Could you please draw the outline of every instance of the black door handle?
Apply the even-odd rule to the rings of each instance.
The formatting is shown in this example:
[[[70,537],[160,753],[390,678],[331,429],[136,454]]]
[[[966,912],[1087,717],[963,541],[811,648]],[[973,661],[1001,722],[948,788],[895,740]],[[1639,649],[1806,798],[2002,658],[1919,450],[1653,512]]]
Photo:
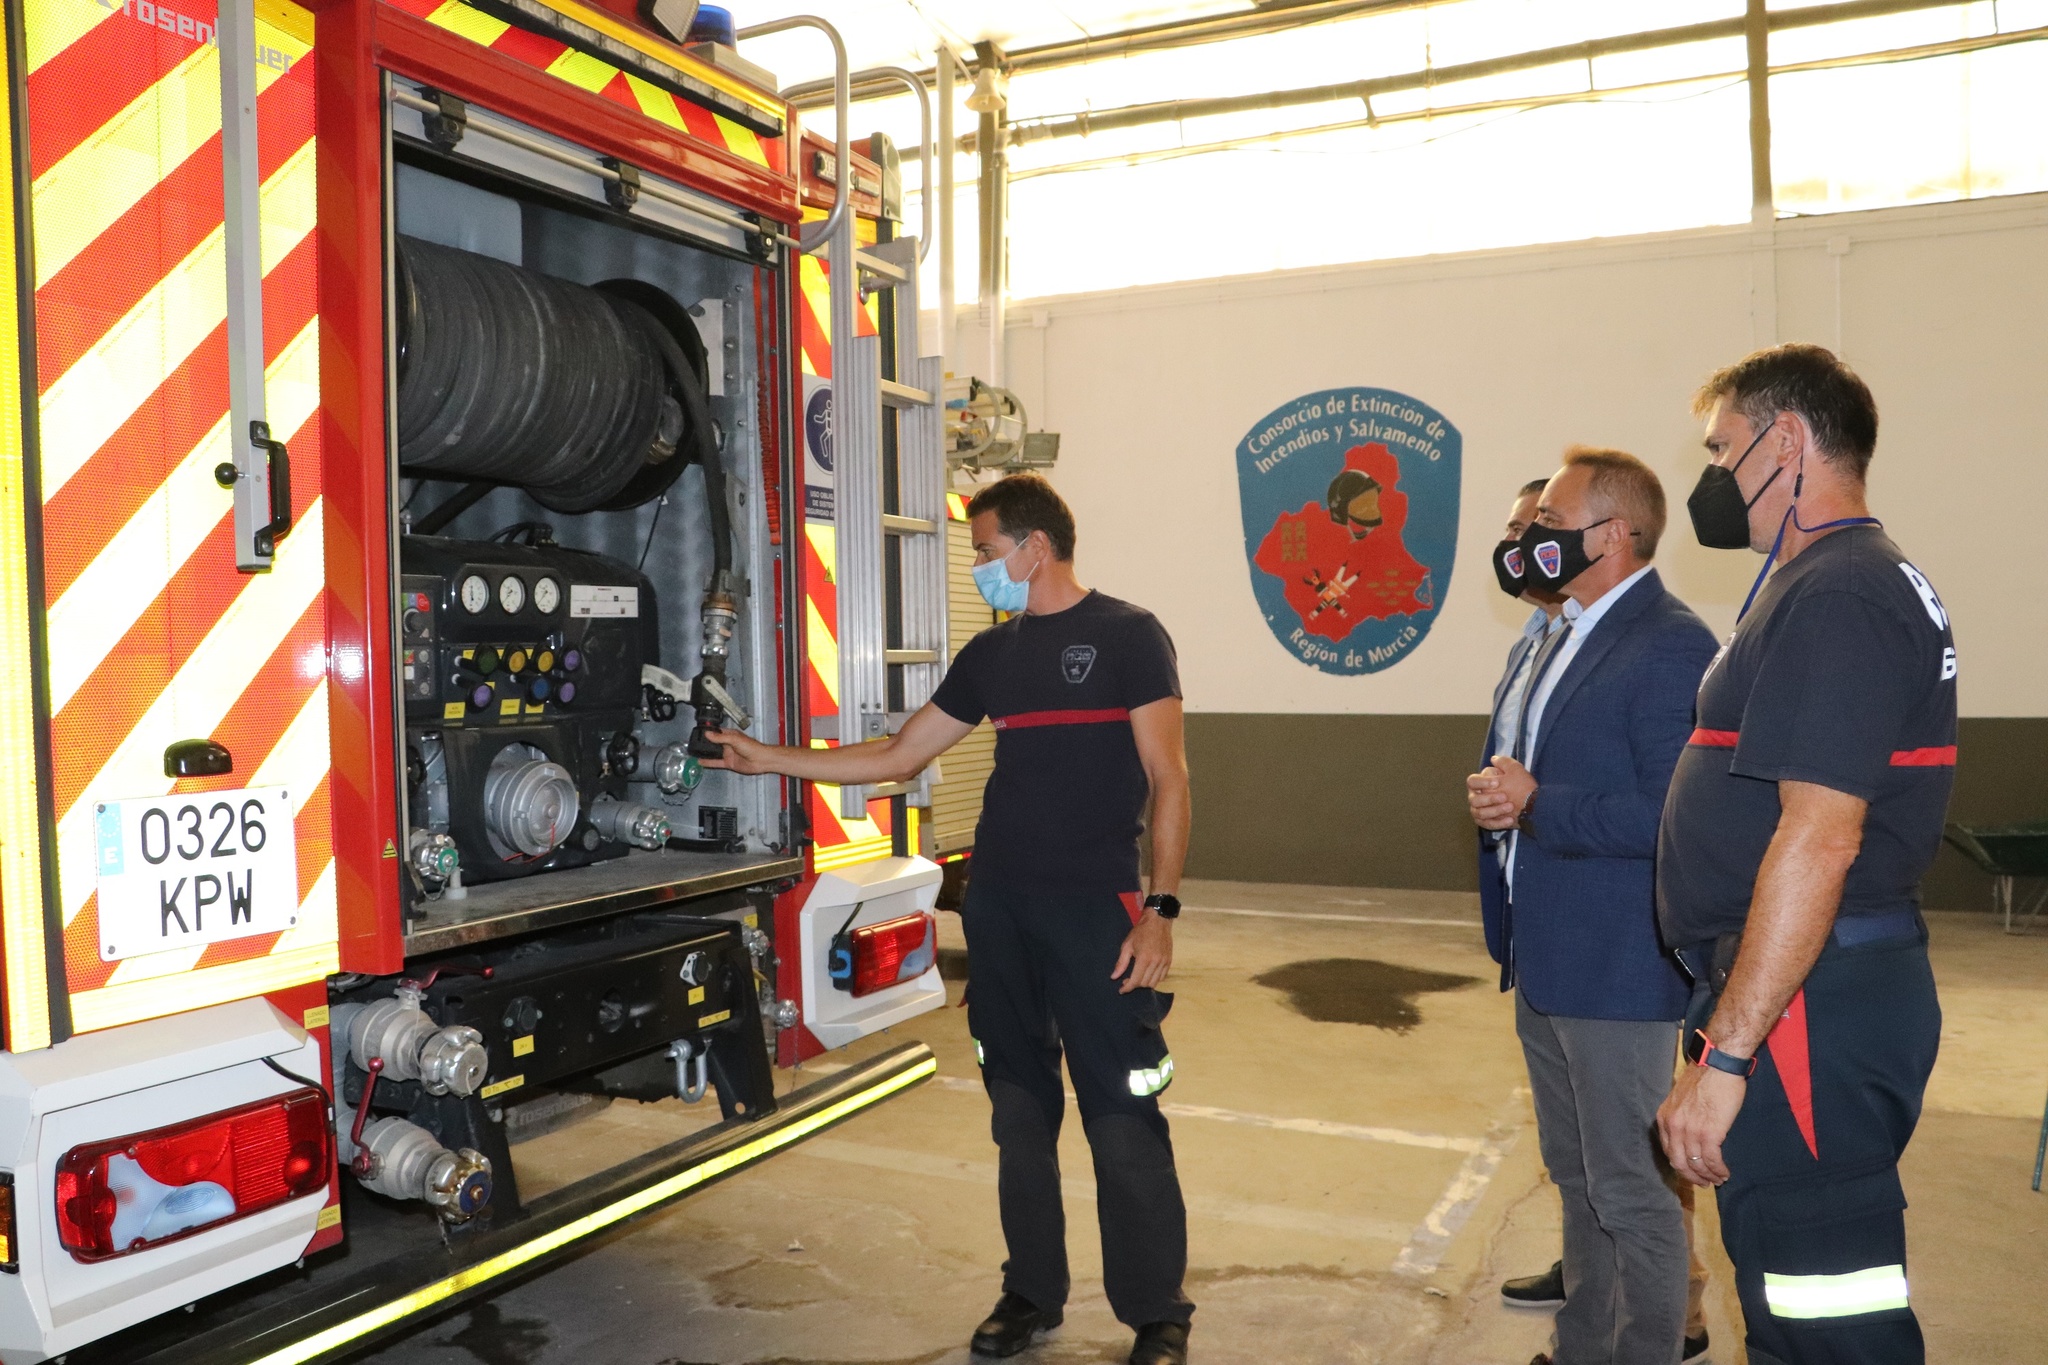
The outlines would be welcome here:
[[[276,542],[288,534],[292,523],[291,512],[290,463],[286,444],[272,438],[267,423],[253,420],[250,424],[250,439],[253,444],[265,450],[268,459],[270,522],[254,534],[253,547],[258,555],[267,556],[274,554]]]
[[[169,745],[164,752],[164,775],[172,779],[223,775],[233,771],[231,751],[210,737],[177,741]]]

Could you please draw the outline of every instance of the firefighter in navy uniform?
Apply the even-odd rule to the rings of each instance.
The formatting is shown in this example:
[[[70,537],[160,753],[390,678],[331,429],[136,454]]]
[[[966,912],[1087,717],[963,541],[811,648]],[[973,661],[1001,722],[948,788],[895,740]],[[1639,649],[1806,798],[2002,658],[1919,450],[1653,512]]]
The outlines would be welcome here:
[[[1957,752],[1956,654],[1947,614],[1935,590],[1866,510],[1863,480],[1878,434],[1876,406],[1865,384],[1826,349],[1793,344],[1759,352],[1713,376],[1696,397],[1712,459],[1689,503],[1701,543],[1770,553],[1734,632],[1701,683],[1695,731],[1670,786],[1660,833],[1658,884],[1662,932],[1696,982],[1685,1033],[1688,1066],[1659,1113],[1660,1138],[1676,1171],[1697,1185],[1716,1185],[1723,1231],[1746,1321],[1748,1356],[1757,1365],[1902,1365],[1924,1361],[1922,1335],[1909,1301],[1900,1157],[1914,1129],[1939,1042],[1940,1014],[1918,904],[1918,882],[1938,850]]]
[[[908,780],[988,717],[998,734],[962,920],[969,946],[968,1019],[992,1108],[992,1132],[999,1149],[999,1208],[1008,1251],[1000,1300],[971,1340],[976,1355],[1013,1356],[1060,1322],[1070,1285],[1056,1141],[1064,1113],[1063,1054],[1093,1157],[1106,1293],[1118,1318],[1137,1331],[1131,1365],[1183,1365],[1193,1305],[1184,1294],[1186,1215],[1160,1095],[1175,1067],[1161,1028],[1173,997],[1157,989],[1169,970],[1190,811],[1175,653],[1165,630],[1149,612],[1082,587],[1075,578],[1073,516],[1045,479],[1027,473],[984,487],[968,505],[978,588],[1008,619],[975,637],[960,653],[932,698],[893,737],[825,751],[767,746],[735,732],[714,733],[727,757],[710,765],[838,783]],[[1148,796],[1153,807],[1150,895],[1141,899],[1138,845]]]

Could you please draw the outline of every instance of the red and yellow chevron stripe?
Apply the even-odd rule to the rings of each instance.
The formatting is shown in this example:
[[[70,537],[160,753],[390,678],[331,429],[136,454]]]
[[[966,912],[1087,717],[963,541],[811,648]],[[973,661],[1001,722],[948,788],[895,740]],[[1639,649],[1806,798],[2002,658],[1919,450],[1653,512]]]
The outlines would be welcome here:
[[[799,347],[803,373],[825,379],[832,377],[831,354],[830,270],[823,252],[798,255],[799,307]],[[879,296],[870,296],[856,313],[857,335],[870,337],[879,333]],[[878,237],[875,221],[861,216],[855,220],[855,240],[862,246],[872,246]],[[802,212],[806,224],[823,220],[827,211],[809,207]]]
[[[391,0],[394,6],[457,35],[625,107],[752,164],[782,175],[787,169],[785,139],[763,137],[737,123],[555,39],[515,26],[455,0]],[[579,8],[576,15],[600,23],[602,16],[589,16]],[[664,60],[688,60],[675,53]]]
[[[327,634],[320,485],[313,20],[288,0],[257,0],[259,149],[267,416],[292,449],[295,524],[268,574],[242,575],[233,568],[231,499],[211,475],[229,451],[219,67],[210,9],[190,14],[176,1],[27,0],[28,101],[48,653],[59,880],[73,1025],[83,1032],[316,981],[337,969],[334,875],[328,804]],[[295,803],[301,906],[290,932],[106,963],[99,961],[92,818],[95,801],[272,784],[288,787]],[[203,735],[221,741],[236,758],[232,775],[173,783],[161,770],[166,744]]]

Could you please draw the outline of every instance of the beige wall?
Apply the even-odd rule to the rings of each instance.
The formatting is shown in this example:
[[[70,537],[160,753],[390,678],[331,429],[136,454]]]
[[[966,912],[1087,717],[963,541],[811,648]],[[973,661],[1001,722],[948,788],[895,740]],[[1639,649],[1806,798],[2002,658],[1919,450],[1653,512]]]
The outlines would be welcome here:
[[[1063,433],[1056,479],[1081,519],[1083,580],[1157,611],[1179,643],[1189,708],[1213,713],[1482,713],[1521,611],[1495,588],[1486,559],[1513,488],[1552,469],[1567,442],[1615,445],[1643,456],[1663,475],[1677,516],[1658,561],[1670,586],[1725,634],[1759,561],[1748,554],[1704,551],[1694,543],[1681,505],[1702,461],[1687,396],[1710,369],[1772,340],[1811,340],[1839,348],[1872,384],[1884,415],[1871,499],[1897,540],[1938,586],[1955,617],[1965,715],[2048,717],[2048,625],[2039,534],[2048,481],[2048,196],[1785,222],[1763,241],[1742,228],[1285,274],[1015,304],[1009,320],[1009,374],[1037,426]],[[1321,386],[1380,385],[1425,399],[1463,431],[1463,513],[1455,575],[1431,635],[1413,654],[1383,673],[1346,679],[1309,670],[1272,639],[1255,606],[1244,556],[1233,450],[1252,423],[1281,403]],[[982,353],[972,318],[963,318],[958,355]],[[1148,230],[1200,231],[1199,220],[1163,219]]]

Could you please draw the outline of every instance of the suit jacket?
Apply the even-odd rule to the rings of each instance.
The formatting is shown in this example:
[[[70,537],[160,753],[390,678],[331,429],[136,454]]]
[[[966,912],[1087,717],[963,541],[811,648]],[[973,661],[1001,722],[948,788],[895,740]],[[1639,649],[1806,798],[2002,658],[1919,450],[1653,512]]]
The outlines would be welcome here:
[[[1483,831],[1478,852],[1482,908],[1489,951],[1502,962],[1511,936],[1517,978],[1532,1007],[1545,1014],[1624,1020],[1679,1020],[1689,988],[1658,937],[1654,902],[1654,861],[1662,807],[1674,767],[1693,729],[1696,692],[1718,644],[1701,619],[1665,589],[1654,569],[1610,606],[1554,687],[1543,711],[1530,767],[1540,787],[1528,829],[1516,843],[1512,914],[1505,914],[1508,887]]]

